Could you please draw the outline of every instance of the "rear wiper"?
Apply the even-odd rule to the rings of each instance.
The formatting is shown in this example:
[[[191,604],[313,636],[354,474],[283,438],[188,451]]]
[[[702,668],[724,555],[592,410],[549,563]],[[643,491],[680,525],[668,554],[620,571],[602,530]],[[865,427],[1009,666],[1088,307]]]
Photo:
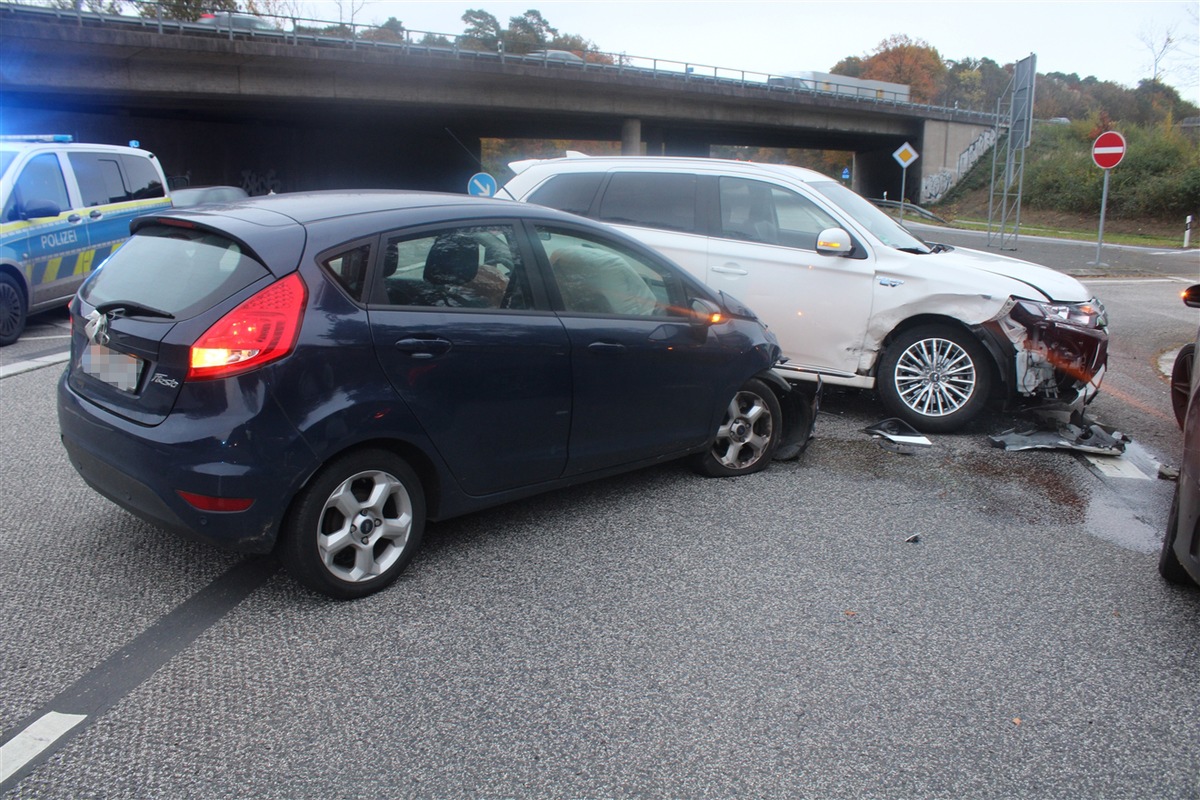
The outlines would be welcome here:
[[[167,319],[175,319],[174,315],[155,308],[129,301],[109,301],[95,307],[95,311],[102,315],[112,313],[116,316],[132,317],[131,316],[162,318]]]

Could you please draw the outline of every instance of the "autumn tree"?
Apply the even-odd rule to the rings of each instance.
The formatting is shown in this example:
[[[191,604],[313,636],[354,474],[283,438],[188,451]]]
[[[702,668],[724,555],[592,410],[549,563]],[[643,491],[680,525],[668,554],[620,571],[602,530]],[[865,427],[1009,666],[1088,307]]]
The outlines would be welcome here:
[[[946,77],[947,68],[937,50],[921,39],[914,40],[903,34],[896,34],[882,41],[864,62],[861,78],[909,85],[913,102],[932,103],[937,99]]]

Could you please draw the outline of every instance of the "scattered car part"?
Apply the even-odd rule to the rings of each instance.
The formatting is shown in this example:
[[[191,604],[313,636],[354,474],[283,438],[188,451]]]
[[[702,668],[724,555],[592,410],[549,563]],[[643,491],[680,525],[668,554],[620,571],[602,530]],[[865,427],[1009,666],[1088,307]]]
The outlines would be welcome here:
[[[904,420],[897,418],[888,418],[862,429],[863,432],[871,435],[873,439],[881,448],[892,452],[909,455],[916,453],[920,449],[931,447],[933,443]]]
[[[1057,424],[1053,430],[1033,428],[1013,429],[987,437],[994,447],[1012,451],[1035,449],[1066,449],[1100,455],[1118,456],[1125,452],[1125,445],[1130,439],[1118,431],[1111,430],[1080,415],[1072,422]]]

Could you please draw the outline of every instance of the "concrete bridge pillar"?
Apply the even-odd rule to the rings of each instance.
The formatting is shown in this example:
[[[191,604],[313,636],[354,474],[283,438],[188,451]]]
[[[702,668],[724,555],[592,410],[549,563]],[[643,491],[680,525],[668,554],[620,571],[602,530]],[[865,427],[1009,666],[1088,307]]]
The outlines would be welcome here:
[[[642,155],[642,128],[640,119],[630,118],[623,121],[622,134],[621,155]]]

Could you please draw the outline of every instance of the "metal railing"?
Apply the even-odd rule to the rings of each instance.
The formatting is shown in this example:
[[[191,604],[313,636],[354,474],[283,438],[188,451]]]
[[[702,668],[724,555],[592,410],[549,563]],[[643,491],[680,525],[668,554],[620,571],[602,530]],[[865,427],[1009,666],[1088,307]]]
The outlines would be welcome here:
[[[688,62],[599,51],[585,51],[579,61],[556,60],[547,51],[539,55],[481,48],[479,40],[459,34],[391,28],[375,23],[369,24],[280,15],[235,13],[213,9],[211,20],[203,22],[172,19],[165,5],[147,0],[136,3],[140,14],[114,14],[50,7],[33,0],[0,2],[0,20],[6,16],[44,19],[82,26],[107,26],[150,30],[159,34],[219,36],[233,40],[242,39],[324,47],[383,49],[430,59],[478,60],[545,68],[561,75],[593,72],[693,84],[731,85],[768,92],[783,99],[821,97],[867,105],[940,114],[966,121],[994,124],[996,113],[912,102],[898,91],[880,89],[854,82],[836,83]],[[257,21],[266,27],[247,27]]]

